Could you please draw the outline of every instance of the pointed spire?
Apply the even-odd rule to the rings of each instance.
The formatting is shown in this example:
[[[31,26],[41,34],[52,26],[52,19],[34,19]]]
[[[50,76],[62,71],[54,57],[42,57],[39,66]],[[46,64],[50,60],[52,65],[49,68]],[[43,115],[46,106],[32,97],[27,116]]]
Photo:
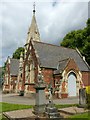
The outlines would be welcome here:
[[[34,1],[33,8],[33,15],[30,28],[29,29],[28,33],[27,44],[30,42],[31,36],[33,39],[33,41],[40,41],[40,36],[37,24],[35,16],[35,11],[36,13],[35,7],[35,3]]]
[[[36,10],[35,12],[35,3],[34,1],[33,8],[33,12],[35,15]]]

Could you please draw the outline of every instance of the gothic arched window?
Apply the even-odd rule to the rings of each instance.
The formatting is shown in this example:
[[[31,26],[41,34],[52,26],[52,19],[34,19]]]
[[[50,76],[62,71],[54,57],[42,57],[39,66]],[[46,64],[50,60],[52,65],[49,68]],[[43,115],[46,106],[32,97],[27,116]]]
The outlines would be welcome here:
[[[34,62],[32,61],[30,65],[30,83],[34,83],[35,74],[34,69],[35,65],[34,67]]]

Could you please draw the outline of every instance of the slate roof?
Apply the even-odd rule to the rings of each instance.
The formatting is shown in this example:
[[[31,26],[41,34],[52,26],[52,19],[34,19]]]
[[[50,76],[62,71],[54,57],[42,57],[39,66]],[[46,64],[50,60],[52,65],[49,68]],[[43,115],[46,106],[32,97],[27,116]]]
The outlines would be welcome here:
[[[44,67],[49,68],[57,69],[58,62],[68,58],[70,58],[74,59],[76,63],[81,71],[90,71],[90,69],[83,59],[82,59],[81,55],[76,51],[78,50],[63,47],[49,44],[40,42],[34,41],[34,47],[37,52],[38,56],[39,56],[40,66],[40,67]]]
[[[0,67],[0,88],[3,82],[3,77],[2,72],[4,71],[2,67]]]
[[[54,74],[58,74],[62,73],[62,72],[65,68],[69,60],[69,58],[66,59],[61,61],[59,61],[57,68],[58,69],[54,71]]]
[[[10,57],[10,74],[13,75],[18,75],[19,67],[19,60],[17,59],[11,59]]]
[[[2,75],[2,67],[0,67],[0,75]]]
[[[65,68],[67,64],[70,59],[69,58],[59,61],[59,63],[58,67],[59,71],[64,70],[64,68]]]

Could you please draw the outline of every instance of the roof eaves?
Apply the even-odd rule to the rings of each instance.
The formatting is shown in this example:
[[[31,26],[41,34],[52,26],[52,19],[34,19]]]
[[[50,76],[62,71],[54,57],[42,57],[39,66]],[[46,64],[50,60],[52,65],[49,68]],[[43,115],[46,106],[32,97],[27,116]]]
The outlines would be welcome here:
[[[42,66],[42,65],[41,63],[40,68],[44,68],[57,70],[55,67],[54,67]]]
[[[86,61],[86,60],[83,59],[83,57],[77,47],[76,50],[76,51],[82,59],[88,68],[90,72],[90,67]]]

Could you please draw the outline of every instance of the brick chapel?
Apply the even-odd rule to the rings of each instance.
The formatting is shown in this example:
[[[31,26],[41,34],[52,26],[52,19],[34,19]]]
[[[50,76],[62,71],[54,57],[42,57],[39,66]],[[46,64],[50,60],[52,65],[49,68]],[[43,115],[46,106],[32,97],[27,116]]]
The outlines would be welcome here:
[[[37,24],[35,14],[35,8],[33,11],[33,15],[30,27],[28,31],[28,34],[25,46],[25,52],[24,57],[21,52],[21,54],[19,62],[18,69],[17,81],[15,87],[15,91],[17,92],[24,91],[24,95],[28,95],[32,96],[35,94],[35,90],[34,87],[36,82],[37,84],[37,77],[40,70],[43,76],[43,79],[46,85],[46,89],[45,90],[46,96],[48,96],[48,89],[51,88],[53,89],[53,95],[54,95],[59,98],[64,98],[68,97],[77,96],[79,95],[79,89],[86,86],[90,85],[90,68],[89,66],[82,55],[81,54],[78,49],[73,49],[67,48],[60,46],[50,44],[42,42],[40,36],[39,30]]]

